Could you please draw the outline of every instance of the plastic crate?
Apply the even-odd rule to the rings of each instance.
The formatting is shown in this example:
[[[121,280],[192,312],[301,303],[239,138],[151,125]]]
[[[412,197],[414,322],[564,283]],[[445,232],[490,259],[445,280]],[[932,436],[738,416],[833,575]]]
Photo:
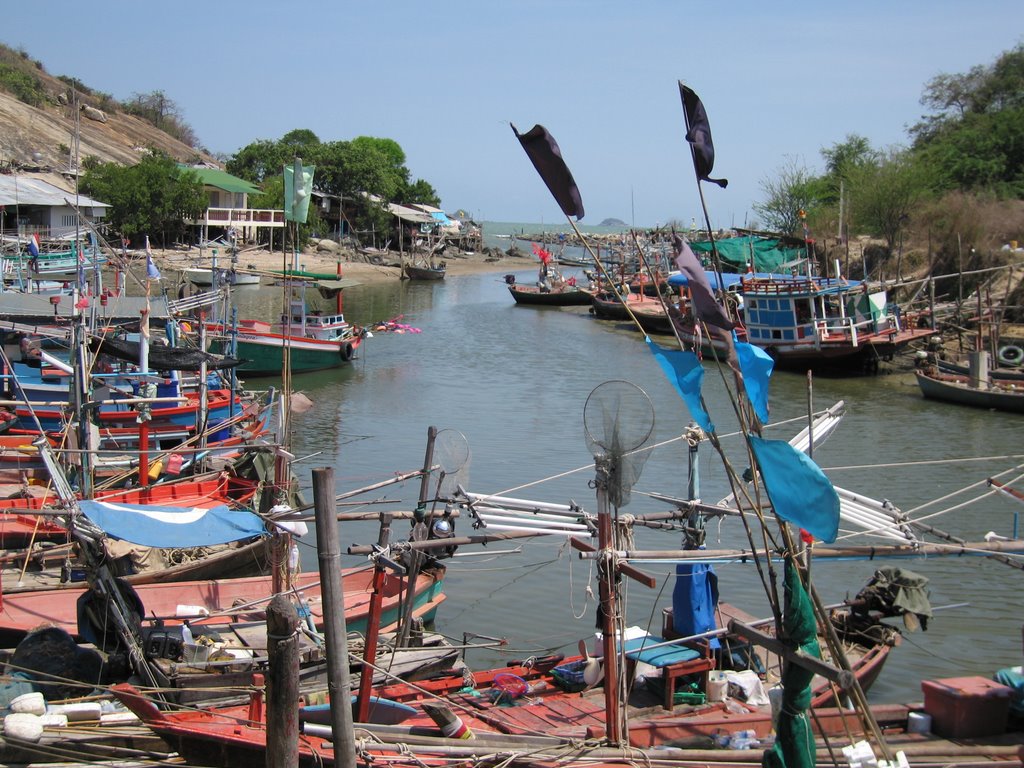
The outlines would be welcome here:
[[[921,685],[924,695],[925,711],[932,717],[932,732],[938,735],[953,738],[971,738],[994,735],[1005,732],[1008,718],[1011,689],[992,680],[979,676],[941,679],[933,681],[922,681]]]

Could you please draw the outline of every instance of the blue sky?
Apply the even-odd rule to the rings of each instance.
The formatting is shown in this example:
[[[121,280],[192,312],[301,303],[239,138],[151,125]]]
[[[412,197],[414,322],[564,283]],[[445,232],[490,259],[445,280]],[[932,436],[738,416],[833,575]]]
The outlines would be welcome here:
[[[94,88],[124,100],[134,93],[162,90],[175,101],[205,147],[228,155],[257,139],[275,140],[294,128],[309,128],[323,141],[347,140],[362,135],[391,138],[403,147],[412,176],[432,183],[446,210],[467,209],[484,220],[565,223],[563,217],[516,140],[508,123],[523,131],[542,123],[554,135],[581,191],[588,225],[612,216],[642,227],[701,216],[677,85],[680,78],[698,93],[707,109],[716,149],[715,175],[730,179],[727,190],[705,184],[705,196],[714,227],[751,225],[764,180],[792,161],[820,171],[822,151],[856,132],[878,148],[908,143],[907,130],[924,113],[919,101],[926,81],[941,73],[964,73],[1024,41],[1024,4],[1017,0],[905,0],[807,3],[561,0],[312,3],[303,6],[260,0],[149,2],[42,0],[6,4],[0,42],[26,51],[52,74],[72,75]]]

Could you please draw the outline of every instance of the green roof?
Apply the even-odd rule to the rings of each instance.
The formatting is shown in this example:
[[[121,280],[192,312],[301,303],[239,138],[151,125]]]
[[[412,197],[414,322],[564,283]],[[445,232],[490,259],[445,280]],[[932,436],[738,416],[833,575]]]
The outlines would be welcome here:
[[[185,165],[179,166],[184,169],[196,174],[204,185],[209,186],[232,193],[257,193],[261,191],[258,187],[243,179],[234,176],[220,169],[196,167]]]

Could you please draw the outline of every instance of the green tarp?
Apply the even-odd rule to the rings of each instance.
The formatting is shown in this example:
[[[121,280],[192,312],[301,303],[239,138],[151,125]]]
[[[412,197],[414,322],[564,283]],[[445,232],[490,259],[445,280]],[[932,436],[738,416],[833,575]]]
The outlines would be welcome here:
[[[776,729],[776,740],[772,748],[763,753],[762,768],[814,768],[816,761],[815,739],[808,712],[811,700],[811,683],[814,672],[790,662],[785,665],[782,677],[783,693]],[[783,643],[817,658],[821,656],[817,636],[817,626],[811,602],[803,586],[797,569],[791,558],[785,561],[784,592]]]
[[[715,240],[715,244],[722,262],[723,271],[746,272],[748,262],[754,257],[753,272],[780,272],[783,264],[807,257],[807,252],[804,246],[795,247],[783,245],[778,239],[746,235]],[[712,251],[711,241],[690,242],[691,249],[704,261],[705,256],[709,259]]]

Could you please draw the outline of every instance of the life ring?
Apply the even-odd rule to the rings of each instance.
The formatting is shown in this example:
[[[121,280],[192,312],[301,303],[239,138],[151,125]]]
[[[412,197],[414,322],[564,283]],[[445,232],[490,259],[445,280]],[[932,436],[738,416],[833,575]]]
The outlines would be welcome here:
[[[351,342],[347,342],[340,348],[340,355],[343,361],[348,361],[352,359],[354,352],[354,348]]]
[[[1024,362],[1024,350],[1020,346],[1012,345],[1008,345],[999,348],[997,357],[999,362],[1004,365],[1017,366]]]

